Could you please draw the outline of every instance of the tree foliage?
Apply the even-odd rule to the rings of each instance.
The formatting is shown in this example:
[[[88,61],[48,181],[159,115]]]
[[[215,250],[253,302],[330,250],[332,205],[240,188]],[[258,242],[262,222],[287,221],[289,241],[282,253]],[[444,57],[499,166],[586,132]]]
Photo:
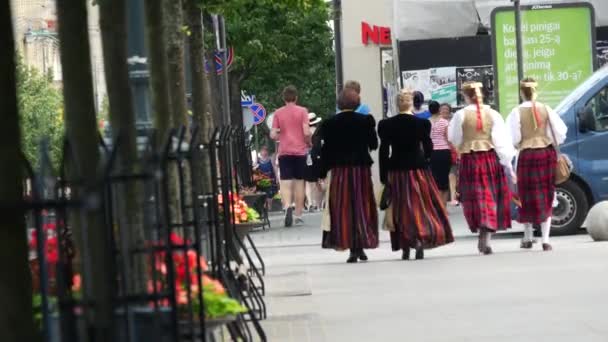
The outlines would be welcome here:
[[[300,103],[323,117],[335,111],[335,78],[334,55],[332,47],[332,34],[328,22],[330,18],[330,9],[324,0],[286,0],[282,1],[260,0],[240,0],[235,2],[215,1],[215,3],[231,3],[217,9],[226,15],[226,25],[228,44],[235,48],[235,59],[230,76],[240,78],[241,88],[255,94],[259,102],[263,103],[270,111],[282,106],[280,94],[283,87],[293,83],[300,91]],[[213,6],[213,0],[209,6]]]
[[[43,74],[36,69],[25,65],[18,57],[17,73],[18,105],[19,109],[23,142],[23,151],[27,159],[36,167],[38,163],[40,154],[39,148],[42,140],[47,139],[51,158],[55,164],[61,160],[61,150],[64,131],[63,118],[63,103],[61,91],[55,87],[49,74]]]

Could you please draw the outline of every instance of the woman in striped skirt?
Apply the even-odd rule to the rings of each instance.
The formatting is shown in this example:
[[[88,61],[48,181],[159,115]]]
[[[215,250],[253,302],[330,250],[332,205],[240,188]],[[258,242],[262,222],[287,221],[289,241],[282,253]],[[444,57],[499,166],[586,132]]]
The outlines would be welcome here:
[[[374,118],[370,115],[361,115],[353,111],[360,105],[360,99],[358,93],[351,89],[344,89],[341,93],[338,100],[340,112],[323,123],[320,129],[322,142],[320,168],[322,178],[328,178],[329,190],[327,208],[329,212],[329,225],[324,227],[322,247],[341,251],[350,249],[350,255],[347,262],[354,263],[360,260],[365,262],[368,258],[363,249],[372,249],[378,247],[378,216],[371,175],[371,166],[373,162],[369,151],[377,149],[378,145]]]
[[[518,193],[521,203],[518,221],[524,224],[524,237],[521,243],[521,248],[529,249],[533,247],[533,225],[540,225],[542,234],[542,248],[546,251],[552,250],[549,240],[555,185],[554,181],[557,162],[557,155],[554,145],[563,143],[566,137],[567,127],[557,113],[547,106],[537,101],[537,82],[531,78],[525,78],[520,84],[520,94],[524,102],[513,110],[507,118],[507,123],[511,133],[512,144],[520,150],[517,165],[517,181]]]
[[[503,230],[511,227],[511,212],[510,206],[511,196],[506,177],[505,172],[514,175],[511,162],[515,152],[503,120],[500,114],[489,107],[484,105],[481,90],[483,84],[476,82],[468,82],[463,85],[463,94],[468,106],[455,113],[448,130],[448,140],[460,150],[461,158],[458,189],[466,220],[471,231],[475,233],[479,232],[478,251],[483,254],[492,254],[492,249],[490,245],[491,236],[498,230]]]
[[[412,93],[407,90],[398,95],[397,101],[399,105],[400,114],[391,118],[380,121],[378,131],[381,141],[379,157],[380,161],[380,179],[387,189],[390,199],[390,207],[386,210],[385,228],[391,232],[391,244],[394,251],[402,250],[402,260],[409,259],[411,247],[416,249],[416,259],[424,259],[424,248],[432,248],[444,245],[454,241],[445,205],[445,201],[435,183],[432,173],[429,168],[429,161],[434,148],[431,139],[431,121],[415,117],[412,111]]]

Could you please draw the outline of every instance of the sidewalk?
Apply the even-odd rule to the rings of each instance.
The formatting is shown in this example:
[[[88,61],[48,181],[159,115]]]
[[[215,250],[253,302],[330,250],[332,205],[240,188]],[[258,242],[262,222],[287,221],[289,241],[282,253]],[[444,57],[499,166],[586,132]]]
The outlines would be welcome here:
[[[387,232],[381,234],[383,242],[377,250],[369,251],[370,262],[346,265],[347,254],[320,249],[319,213],[305,216],[306,226],[285,229],[280,226],[280,217],[273,217],[273,230],[252,234],[267,264],[269,320],[263,322],[270,341],[398,341],[402,340],[425,341],[608,341],[608,326],[605,322],[608,306],[605,290],[608,279],[608,244],[593,243],[587,234],[553,239],[555,252],[541,253],[539,245],[532,251],[520,251],[518,234],[500,235],[494,242],[495,255],[483,257],[476,254],[476,240],[455,214],[454,225],[457,240],[454,244],[427,252],[424,261],[400,261],[400,253],[391,253]]]

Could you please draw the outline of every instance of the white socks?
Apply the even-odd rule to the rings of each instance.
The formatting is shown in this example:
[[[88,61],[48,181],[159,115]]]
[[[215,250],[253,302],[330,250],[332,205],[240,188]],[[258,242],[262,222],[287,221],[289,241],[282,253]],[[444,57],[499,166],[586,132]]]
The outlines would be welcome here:
[[[543,244],[549,244],[550,231],[551,227],[551,217],[549,217],[545,222],[541,223],[542,241]]]
[[[533,241],[533,225],[530,223],[525,223],[524,226],[524,236],[523,240],[527,242]]]

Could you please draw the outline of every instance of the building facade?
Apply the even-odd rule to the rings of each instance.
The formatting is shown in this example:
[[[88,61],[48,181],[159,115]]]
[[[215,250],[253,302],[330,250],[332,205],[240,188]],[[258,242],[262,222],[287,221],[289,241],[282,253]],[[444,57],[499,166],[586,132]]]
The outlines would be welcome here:
[[[13,17],[13,27],[17,50],[21,55],[25,64],[46,73],[52,73],[52,77],[57,86],[61,86],[62,80],[61,66],[55,0],[10,0]],[[106,88],[101,41],[101,35],[99,27],[99,14],[98,7],[87,1],[89,9],[88,24],[91,53],[92,71],[97,108],[99,109],[103,100],[107,93]]]

